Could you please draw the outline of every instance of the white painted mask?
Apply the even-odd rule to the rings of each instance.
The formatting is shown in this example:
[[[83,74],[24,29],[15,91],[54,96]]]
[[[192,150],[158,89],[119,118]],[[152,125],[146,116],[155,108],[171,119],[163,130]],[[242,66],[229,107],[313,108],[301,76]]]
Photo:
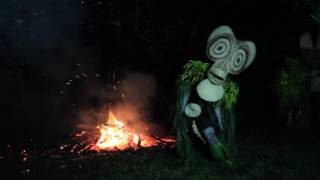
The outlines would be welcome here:
[[[230,27],[226,26],[220,26],[213,31],[210,35],[208,40],[206,52],[209,59],[213,61],[214,63],[208,71],[208,78],[201,81],[197,86],[197,92],[200,98],[206,101],[211,102],[215,102],[223,98],[224,90],[223,85],[226,79],[228,74],[238,74],[247,68],[253,61],[255,57],[256,52],[256,48],[253,42],[249,41],[240,41],[236,39]]]
[[[256,53],[256,48],[254,43],[250,41],[241,41],[236,39],[230,27],[226,26],[220,26],[213,31],[210,35],[207,43],[207,47],[206,51],[208,58],[214,62],[214,63],[210,68],[208,72],[208,79],[214,84],[218,85],[222,85],[226,79],[228,74],[232,74],[234,75],[238,74],[247,68],[253,61],[255,57]]]

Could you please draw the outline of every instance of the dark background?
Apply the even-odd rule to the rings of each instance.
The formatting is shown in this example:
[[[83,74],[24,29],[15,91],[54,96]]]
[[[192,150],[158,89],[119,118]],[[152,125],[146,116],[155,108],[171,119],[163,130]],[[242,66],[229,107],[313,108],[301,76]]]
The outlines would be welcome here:
[[[0,135],[1,143],[23,143],[31,140],[40,142],[64,138],[77,122],[76,115],[80,109],[87,107],[96,107],[110,100],[97,95],[104,85],[112,81],[113,73],[119,78],[126,72],[142,72],[154,77],[157,83],[157,95],[153,102],[156,110],[152,111],[153,119],[170,128],[172,120],[169,115],[174,99],[175,81],[183,66],[189,59],[208,61],[205,54],[206,41],[211,31],[221,25],[229,25],[239,40],[251,40],[257,45],[257,55],[253,64],[245,71],[237,76],[230,77],[240,84],[240,95],[237,107],[239,133],[250,134],[261,132],[275,134],[285,129],[284,122],[278,116],[276,100],[271,86],[276,74],[282,66],[285,56],[300,56],[299,37],[305,31],[313,31],[317,27],[305,20],[310,14],[310,9],[302,4],[296,8],[296,1],[234,1],[230,0],[218,1],[172,1],[138,0],[127,1],[113,0],[100,1],[96,0],[1,0],[0,5],[0,113]],[[69,85],[65,83],[70,79],[74,81]]]

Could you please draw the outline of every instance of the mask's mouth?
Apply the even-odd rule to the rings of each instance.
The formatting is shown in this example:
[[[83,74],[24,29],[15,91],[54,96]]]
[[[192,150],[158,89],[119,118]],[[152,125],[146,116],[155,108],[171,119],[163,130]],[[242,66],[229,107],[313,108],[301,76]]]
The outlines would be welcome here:
[[[208,78],[210,82],[216,85],[222,85],[224,82],[224,78],[220,76],[209,70],[208,73]]]
[[[209,74],[215,78],[219,80],[223,81],[224,79],[216,74],[215,74],[210,71],[209,70]]]

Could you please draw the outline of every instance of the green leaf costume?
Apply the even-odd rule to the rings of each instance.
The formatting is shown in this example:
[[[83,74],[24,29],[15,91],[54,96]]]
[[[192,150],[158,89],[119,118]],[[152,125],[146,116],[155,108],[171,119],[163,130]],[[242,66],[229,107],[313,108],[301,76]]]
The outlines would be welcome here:
[[[207,54],[210,60],[216,62],[210,67],[209,63],[198,61],[189,60],[187,64],[183,66],[184,71],[179,77],[176,84],[177,93],[175,117],[174,118],[174,127],[176,134],[176,143],[177,153],[184,158],[189,158],[193,144],[189,136],[191,128],[197,136],[206,144],[208,144],[212,157],[217,161],[231,165],[226,148],[232,149],[235,145],[235,124],[234,105],[236,104],[239,91],[237,84],[231,81],[227,76],[229,74],[238,74],[248,67],[253,61],[256,51],[254,43],[250,41],[240,41],[235,38],[230,27],[226,26],[220,26],[210,34],[207,46]]]

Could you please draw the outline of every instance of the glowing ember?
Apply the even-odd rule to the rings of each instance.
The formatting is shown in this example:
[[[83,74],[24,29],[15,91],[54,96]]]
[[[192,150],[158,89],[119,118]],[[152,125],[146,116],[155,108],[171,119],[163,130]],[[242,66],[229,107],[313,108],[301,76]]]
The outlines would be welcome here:
[[[124,121],[118,120],[112,112],[109,112],[108,120],[107,120],[106,124],[102,124],[98,127],[100,131],[100,136],[98,140],[90,149],[99,151],[100,150],[106,150],[110,151],[130,149],[136,149],[140,147],[150,147],[159,145],[164,142],[162,142],[150,136],[139,134],[130,129]],[[165,140],[162,141],[166,142]]]

